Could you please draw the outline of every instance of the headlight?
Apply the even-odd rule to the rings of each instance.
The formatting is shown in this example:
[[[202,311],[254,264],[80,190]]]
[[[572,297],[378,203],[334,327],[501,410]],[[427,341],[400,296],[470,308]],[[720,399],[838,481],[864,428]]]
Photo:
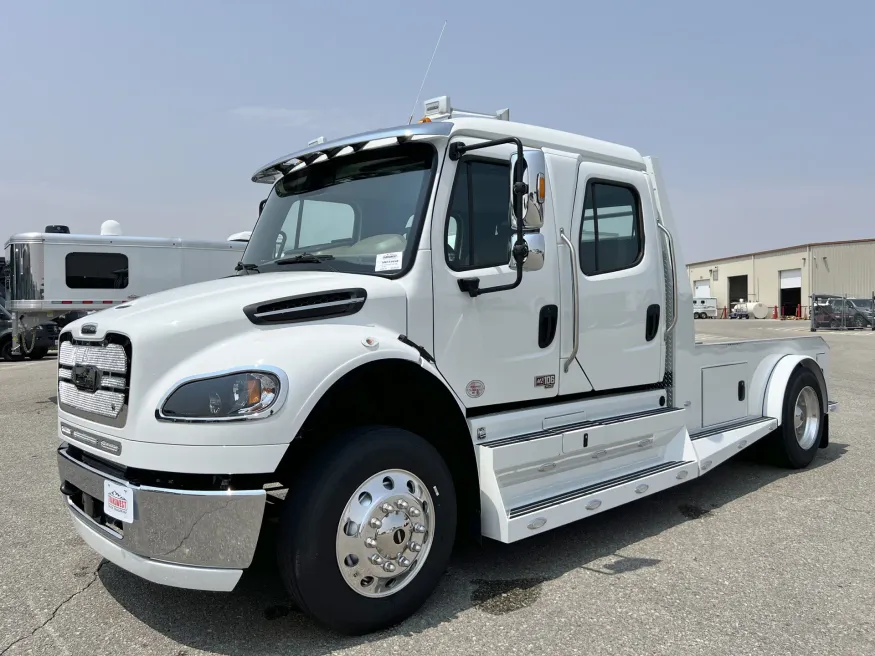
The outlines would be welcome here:
[[[159,418],[171,420],[220,420],[254,418],[268,416],[278,409],[277,402],[280,397],[281,383],[279,374],[262,371],[243,371],[198,378],[178,385],[167,397],[160,406],[157,413]]]

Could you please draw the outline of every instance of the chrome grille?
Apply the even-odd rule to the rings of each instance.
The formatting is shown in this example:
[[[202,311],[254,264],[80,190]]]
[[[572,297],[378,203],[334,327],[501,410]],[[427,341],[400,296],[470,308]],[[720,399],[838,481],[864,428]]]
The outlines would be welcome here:
[[[117,342],[127,339],[108,334],[105,342],[88,342],[71,340],[68,336],[63,336],[59,346],[58,367],[58,402],[62,410],[94,421],[120,427],[124,425],[127,412],[127,401],[130,376],[129,348]],[[91,365],[98,370],[98,388],[94,391],[77,387],[73,380],[73,370],[76,365]]]
[[[59,354],[59,364],[64,366],[71,367],[75,364],[94,365],[104,371],[123,374],[127,374],[127,356],[123,347],[119,344],[95,345],[74,344],[68,340],[61,344]]]
[[[100,389],[93,393],[77,389],[72,383],[59,381],[59,401],[63,404],[105,417],[116,418],[124,405],[125,397],[124,393],[114,392]]]

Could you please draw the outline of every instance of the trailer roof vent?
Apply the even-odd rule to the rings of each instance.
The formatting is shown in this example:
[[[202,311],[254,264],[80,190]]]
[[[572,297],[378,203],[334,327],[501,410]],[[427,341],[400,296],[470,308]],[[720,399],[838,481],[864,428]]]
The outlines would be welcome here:
[[[47,225],[44,231],[45,233],[62,234],[69,234],[70,230],[68,226],[62,225]]]
[[[102,223],[101,228],[100,235],[113,235],[118,236],[122,234],[121,227],[117,221],[113,220],[107,220]]]

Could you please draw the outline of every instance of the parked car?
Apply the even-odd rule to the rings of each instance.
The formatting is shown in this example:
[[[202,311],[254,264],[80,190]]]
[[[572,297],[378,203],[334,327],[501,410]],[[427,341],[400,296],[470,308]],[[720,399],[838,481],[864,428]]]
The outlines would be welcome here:
[[[57,347],[58,337],[61,329],[58,324],[51,321],[38,325],[34,331],[23,333],[21,337],[24,354],[31,359],[36,360],[43,358],[51,350]],[[12,355],[12,320],[11,316],[4,306],[0,304],[0,360],[7,361],[14,359]]]
[[[831,298],[828,302],[830,303],[838,325],[850,326],[858,328],[862,328],[871,327],[873,320],[873,303],[872,299],[860,298]]]

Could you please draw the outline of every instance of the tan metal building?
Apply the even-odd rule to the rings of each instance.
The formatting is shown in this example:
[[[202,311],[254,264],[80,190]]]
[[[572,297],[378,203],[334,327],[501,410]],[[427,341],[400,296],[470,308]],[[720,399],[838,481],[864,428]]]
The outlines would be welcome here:
[[[769,308],[778,307],[777,314],[794,315],[798,306],[809,307],[811,294],[846,294],[850,298],[870,298],[875,290],[875,239],[816,243],[691,263],[687,267],[693,296],[717,298],[717,308],[729,307],[740,300],[761,302]]]

